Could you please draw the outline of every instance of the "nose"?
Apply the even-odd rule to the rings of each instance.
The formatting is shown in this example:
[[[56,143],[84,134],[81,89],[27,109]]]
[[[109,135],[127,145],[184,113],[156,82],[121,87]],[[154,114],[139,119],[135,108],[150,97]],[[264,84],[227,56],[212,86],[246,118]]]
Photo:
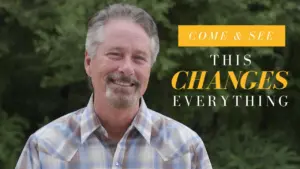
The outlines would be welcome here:
[[[119,67],[119,71],[123,73],[124,75],[128,76],[133,75],[134,71],[133,65],[131,60],[130,57],[125,57]]]

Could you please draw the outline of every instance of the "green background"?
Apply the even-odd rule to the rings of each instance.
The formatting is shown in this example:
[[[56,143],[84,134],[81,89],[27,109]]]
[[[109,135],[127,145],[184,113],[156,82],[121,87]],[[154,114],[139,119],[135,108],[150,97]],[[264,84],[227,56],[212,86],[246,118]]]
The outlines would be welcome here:
[[[129,0],[124,2],[135,4],[149,12],[154,18],[158,25],[161,48],[160,53],[153,69],[148,90],[144,97],[149,107],[185,124],[197,132],[205,142],[214,169],[300,169],[300,57],[298,56],[300,40],[300,6],[297,0],[155,0]],[[13,169],[28,136],[45,124],[67,113],[80,108],[86,105],[91,93],[88,87],[83,66],[85,38],[88,18],[108,4],[122,1],[84,0],[0,0],[0,169]],[[282,48],[177,48],[177,26],[180,24],[265,24],[269,25],[276,24],[286,25],[286,47]],[[179,70],[206,70],[210,72],[234,70],[273,70],[278,68],[290,71],[288,88],[280,91],[254,91],[216,90],[177,92],[171,87],[171,77]],[[202,107],[188,106],[172,107],[174,94],[205,95],[211,94],[216,95],[250,94],[255,95],[289,95],[289,107],[234,107],[232,103],[225,107]],[[242,54],[250,53],[252,57],[252,63],[250,67],[226,67],[212,66],[212,61],[208,56],[213,53],[226,54]]]

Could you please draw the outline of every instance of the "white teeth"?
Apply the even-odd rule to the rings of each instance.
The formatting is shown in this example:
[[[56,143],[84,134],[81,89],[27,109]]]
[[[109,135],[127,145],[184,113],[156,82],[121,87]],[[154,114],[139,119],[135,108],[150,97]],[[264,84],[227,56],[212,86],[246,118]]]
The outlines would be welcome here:
[[[115,81],[115,85],[116,84],[123,86],[131,86],[131,83],[124,82],[120,81]]]

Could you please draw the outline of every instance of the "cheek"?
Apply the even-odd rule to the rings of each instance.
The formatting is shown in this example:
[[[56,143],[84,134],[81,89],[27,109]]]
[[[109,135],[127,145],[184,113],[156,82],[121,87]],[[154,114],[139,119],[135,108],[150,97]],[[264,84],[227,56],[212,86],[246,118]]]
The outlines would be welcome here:
[[[96,61],[92,63],[93,75],[95,78],[100,79],[98,78],[102,79],[106,77],[109,73],[114,71],[117,70],[118,66],[116,63],[107,61],[106,59],[97,59],[99,60],[94,60]]]

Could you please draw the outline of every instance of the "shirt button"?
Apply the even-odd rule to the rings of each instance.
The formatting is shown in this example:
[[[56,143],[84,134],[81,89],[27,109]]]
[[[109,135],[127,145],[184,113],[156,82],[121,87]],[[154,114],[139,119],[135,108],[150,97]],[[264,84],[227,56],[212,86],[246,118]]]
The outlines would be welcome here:
[[[118,162],[114,165],[119,166],[120,166],[120,162],[119,164]]]

